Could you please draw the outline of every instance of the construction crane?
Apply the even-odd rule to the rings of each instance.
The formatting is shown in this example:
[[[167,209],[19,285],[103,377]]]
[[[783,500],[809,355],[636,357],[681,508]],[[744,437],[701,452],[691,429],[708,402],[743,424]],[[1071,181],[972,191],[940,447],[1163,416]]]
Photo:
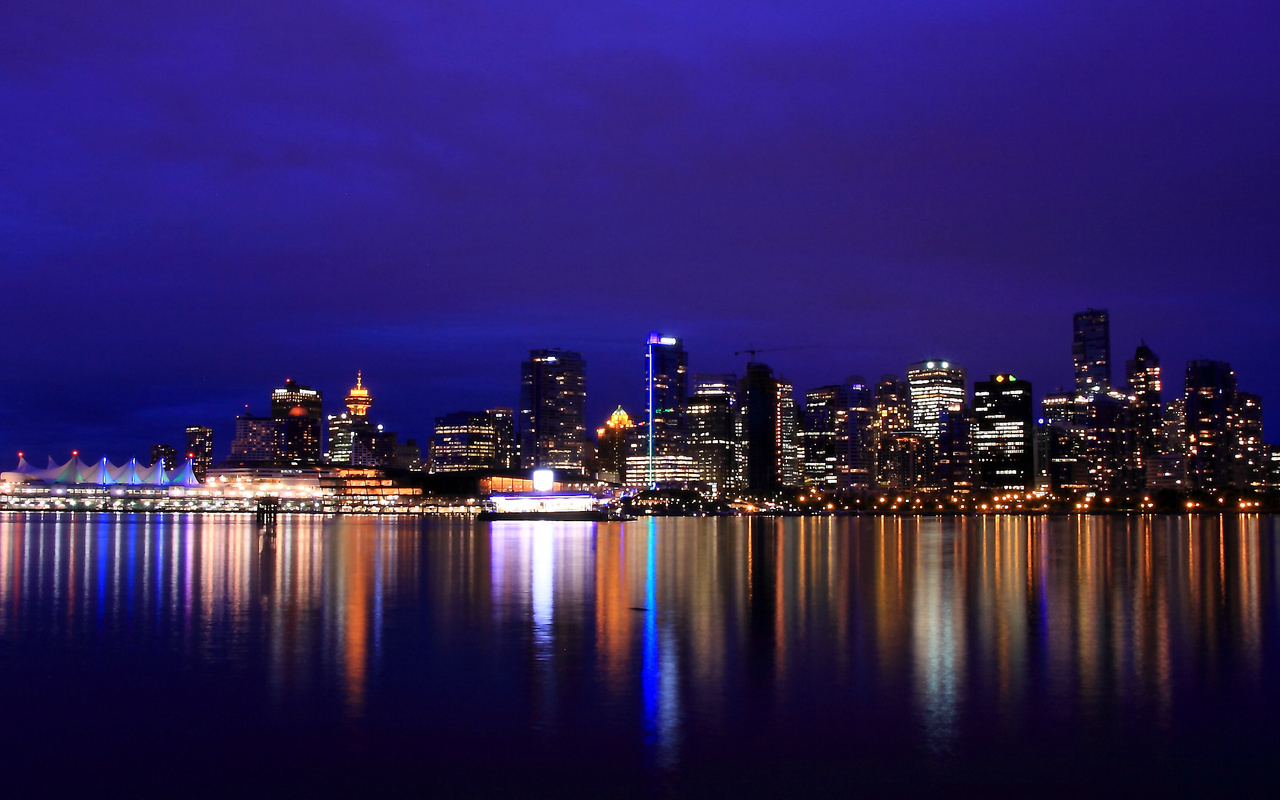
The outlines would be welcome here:
[[[750,361],[754,363],[756,354],[766,352],[772,352],[789,351],[807,349],[817,349],[818,346],[797,346],[781,347],[761,348],[749,347],[739,351],[735,351],[735,356],[745,353],[750,355]]]

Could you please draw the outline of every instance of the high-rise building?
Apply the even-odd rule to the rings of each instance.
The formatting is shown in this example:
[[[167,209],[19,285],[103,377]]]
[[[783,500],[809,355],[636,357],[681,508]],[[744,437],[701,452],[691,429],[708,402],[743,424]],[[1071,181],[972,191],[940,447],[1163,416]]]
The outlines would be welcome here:
[[[644,424],[646,443],[644,480],[651,487],[661,483],[686,482],[698,479],[687,446],[686,407],[688,392],[688,360],[681,339],[650,332],[646,344],[646,417]]]
[[[1228,363],[1209,360],[1194,360],[1187,363],[1184,394],[1186,419],[1188,481],[1193,489],[1218,490],[1228,488],[1234,477],[1233,453],[1234,446],[1231,416],[1237,400],[1236,376]]]
[[[597,428],[597,459],[599,466],[598,477],[602,480],[614,483],[625,483],[627,479],[627,461],[629,442],[635,427],[626,411],[620,405],[611,415],[603,427]]]
[[[987,381],[976,382],[974,388],[972,454],[979,485],[983,488],[1002,490],[1028,490],[1035,486],[1032,388],[1030,382],[1005,374],[996,374]]]
[[[280,459],[283,441],[283,422],[273,418],[255,416],[246,411],[243,415],[236,417],[235,436],[231,444],[229,463],[244,466],[276,464]]]
[[[1233,442],[1233,471],[1232,482],[1238,488],[1265,488],[1268,482],[1269,454],[1263,435],[1262,397],[1251,393],[1237,392],[1235,404],[1231,412],[1230,424]]]
[[[163,460],[165,470],[172,470],[177,468],[178,464],[177,451],[173,446],[166,444],[153,444],[150,448],[150,458],[153,465]]]
[[[896,473],[896,463],[892,455],[894,440],[889,434],[911,428],[911,411],[909,386],[895,375],[885,374],[876,385],[874,398],[875,408],[873,423],[875,442],[875,485],[887,487],[901,486],[900,478]]]
[[[1075,388],[1078,393],[1107,392],[1111,387],[1111,368],[1109,322],[1109,315],[1106,309],[1088,309],[1073,316],[1073,338],[1072,353],[1075,370]]]
[[[556,349],[530,350],[529,359],[522,363],[519,444],[520,467],[524,469],[551,468],[577,473],[584,469],[585,441],[585,362],[579,352]]]
[[[1163,454],[1170,455],[1177,455],[1185,458],[1187,454],[1187,428],[1186,405],[1185,397],[1180,396],[1172,399],[1165,404],[1162,414],[1161,427],[1161,449]]]
[[[798,409],[795,400],[793,383],[780,378],[777,382],[778,387],[777,400],[777,433],[779,460],[778,470],[779,482],[785,487],[797,487],[803,485],[803,458],[800,435],[801,423]]]
[[[282,423],[283,437],[280,459],[282,463],[293,466],[312,466],[320,463],[322,450],[322,394],[318,391],[288,378],[284,387],[274,389],[271,396],[272,418]]]
[[[1161,452],[1162,429],[1161,374],[1159,358],[1143,341],[1136,351],[1133,359],[1126,362],[1126,370],[1129,389],[1132,417],[1136,435],[1138,457],[1143,461]]]
[[[844,491],[859,487],[868,487],[872,484],[874,461],[873,413],[870,387],[861,376],[851,376],[844,384],[821,387],[807,392],[803,418],[804,485]]]
[[[973,487],[971,445],[973,422],[972,411],[966,403],[943,411],[939,423],[939,435],[933,449],[932,478],[927,485],[932,488],[938,488],[951,491],[967,489]]]
[[[512,408],[506,407],[497,407],[486,410],[491,418],[497,434],[495,457],[495,468],[509,470],[518,468],[518,462],[515,432],[515,414]]]
[[[912,364],[907,369],[907,381],[910,388],[912,427],[933,440],[938,438],[942,413],[947,410],[956,410],[967,404],[967,384],[965,368],[961,365],[941,360],[930,360]]]
[[[745,488],[750,492],[756,493],[776,491],[780,486],[780,437],[778,411],[779,384],[771,368],[764,364],[752,361],[748,363],[746,373],[740,383],[739,395],[742,403],[744,449],[745,453]]]
[[[689,449],[699,481],[716,494],[724,494],[741,486],[743,478],[740,468],[744,459],[742,453],[741,418],[738,396],[738,381],[736,375],[695,375],[693,395],[688,400],[686,411],[689,437]]]
[[[193,460],[193,472],[198,480],[203,481],[212,465],[213,457],[213,431],[210,427],[198,426],[188,426],[185,430],[186,450],[187,456]]]
[[[499,432],[497,420],[492,413],[463,411],[436,418],[434,433],[430,442],[428,456],[428,468],[431,473],[469,471],[498,468]]]

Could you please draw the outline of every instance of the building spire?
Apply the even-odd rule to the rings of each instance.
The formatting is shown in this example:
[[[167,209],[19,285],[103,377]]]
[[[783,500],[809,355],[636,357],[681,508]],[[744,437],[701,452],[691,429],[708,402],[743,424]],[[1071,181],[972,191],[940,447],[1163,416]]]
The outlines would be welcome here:
[[[349,411],[353,417],[367,417],[368,410],[372,403],[373,399],[367,389],[362,386],[362,371],[358,371],[356,385],[345,399]]]

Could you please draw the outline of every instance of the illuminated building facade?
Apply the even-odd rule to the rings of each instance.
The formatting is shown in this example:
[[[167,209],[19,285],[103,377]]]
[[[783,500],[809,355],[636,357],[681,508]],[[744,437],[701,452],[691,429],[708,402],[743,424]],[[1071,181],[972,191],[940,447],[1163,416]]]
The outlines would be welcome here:
[[[651,332],[646,341],[646,383],[645,456],[644,479],[650,488],[662,483],[681,483],[698,480],[687,448],[686,406],[688,393],[688,360],[681,339]],[[630,475],[633,481],[640,476]]]
[[[1027,490],[1034,487],[1033,401],[1031,384],[1012,375],[998,374],[986,381],[976,382],[974,387],[972,453],[979,486],[987,489]]]
[[[585,441],[585,363],[580,353],[557,349],[531,350],[529,359],[522,363],[519,444],[520,465],[522,469],[550,468],[579,473],[584,469]]]
[[[1184,393],[1186,420],[1188,481],[1193,489],[1218,490],[1228,488],[1234,477],[1234,444],[1230,418],[1237,401],[1236,376],[1228,363],[1210,360],[1195,360],[1187,362]]]
[[[899,485],[900,479],[895,477],[892,457],[893,441],[889,434],[911,428],[910,390],[907,384],[896,375],[884,374],[876,385],[874,395],[875,406],[873,424],[875,443],[875,485],[887,487]]]
[[[393,466],[396,459],[397,438],[395,434],[384,430],[382,425],[374,424],[369,418],[368,413],[374,401],[368,389],[362,384],[362,374],[358,372],[356,385],[350,391],[345,399],[347,411],[337,415],[330,415],[328,419],[329,436],[328,463],[334,466],[368,468]]]
[[[851,376],[844,384],[827,386],[806,392],[803,431],[804,485],[843,491],[858,487],[869,487],[872,483],[874,464],[874,443],[872,397],[871,388],[861,376]]]
[[[611,415],[603,427],[597,429],[597,459],[599,479],[613,483],[625,483],[627,479],[627,461],[629,441],[635,430],[635,426],[626,412],[619,406]]]
[[[430,442],[428,458],[428,470],[433,473],[507,468],[499,463],[500,440],[501,436],[499,416],[490,411],[474,412],[462,411],[436,418],[435,431]]]
[[[963,404],[959,407],[949,408],[941,413],[938,438],[934,446],[932,479],[928,487],[955,491],[968,489],[973,486],[971,445],[973,420],[970,408]]]
[[[910,365],[907,369],[907,381],[910,391],[912,428],[935,440],[938,438],[942,413],[947,410],[956,410],[967,404],[967,382],[965,368],[961,365],[943,360],[929,360]]]
[[[742,485],[741,465],[744,460],[741,430],[742,420],[738,398],[738,381],[735,375],[701,375],[695,377],[695,386],[686,408],[690,452],[699,481],[707,486],[714,494],[723,494],[735,490]]]
[[[247,412],[237,417],[235,425],[235,437],[231,443],[229,463],[244,466],[274,464],[279,461],[282,447],[283,433],[280,421],[269,417],[259,417]]]
[[[1109,322],[1109,315],[1106,309],[1088,309],[1073,315],[1073,338],[1072,351],[1075,373],[1075,390],[1080,393],[1093,393],[1109,391],[1111,387],[1111,364]]]
[[[1263,435],[1262,399],[1259,395],[1237,391],[1236,401],[1231,413],[1231,426],[1234,450],[1233,457],[1233,484],[1238,488],[1264,488],[1269,480],[1267,476],[1269,455]]]
[[[794,394],[794,385],[780,378],[777,383],[777,426],[776,430],[779,459],[778,468],[779,483],[787,487],[797,487],[803,485],[803,456],[800,436],[801,422]]]
[[[1137,451],[1140,459],[1147,459],[1162,452],[1162,432],[1161,371],[1159,358],[1143,341],[1135,352],[1134,358],[1126,362],[1126,373],[1131,401],[1131,411],[1137,442]]]
[[[515,433],[515,414],[512,408],[505,407],[497,407],[486,410],[492,420],[496,433],[495,466],[500,469],[518,469],[518,463]]]
[[[271,397],[272,418],[280,422],[283,434],[280,456],[281,463],[292,466],[313,466],[321,463],[322,447],[322,396],[320,392],[289,379],[284,386],[273,390]]]
[[[188,426],[185,430],[186,456],[193,460],[193,468],[197,478],[203,482],[213,462],[213,431],[210,427],[198,426]]]

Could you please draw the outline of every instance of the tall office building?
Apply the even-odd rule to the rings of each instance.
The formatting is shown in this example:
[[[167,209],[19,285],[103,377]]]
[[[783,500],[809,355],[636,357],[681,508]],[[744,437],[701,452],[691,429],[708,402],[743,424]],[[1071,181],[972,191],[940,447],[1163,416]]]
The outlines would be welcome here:
[[[906,383],[894,375],[886,373],[876,385],[874,395],[875,408],[873,417],[875,460],[875,485],[893,488],[901,485],[897,462],[893,456],[894,440],[891,434],[911,428],[910,390]]]
[[[779,482],[785,487],[800,487],[803,483],[803,456],[800,437],[801,421],[795,399],[793,384],[783,379],[778,379],[777,407],[777,433],[779,460],[778,472]]]
[[[912,427],[927,437],[937,441],[942,413],[947,410],[956,410],[967,404],[967,384],[965,368],[961,365],[946,361],[930,360],[912,364],[907,369],[907,382],[910,388]]]
[[[1034,487],[1033,405],[1031,384],[1012,375],[998,374],[985,381],[975,382],[973,408],[972,457],[977,473],[978,483],[983,488],[1003,490],[1027,490]]]
[[[742,406],[745,465],[745,489],[754,493],[776,491],[780,486],[780,437],[778,411],[779,384],[771,368],[755,361],[748,363],[745,375],[740,382],[739,394]]]
[[[1159,358],[1143,341],[1136,351],[1133,359],[1126,362],[1126,371],[1131,399],[1131,412],[1137,440],[1137,450],[1140,459],[1144,460],[1160,453],[1162,434],[1161,372]]]
[[[497,434],[495,458],[495,468],[510,470],[518,468],[518,462],[515,429],[515,411],[508,407],[495,407],[485,411],[492,419]]]
[[[1084,393],[1105,392],[1111,388],[1111,368],[1109,322],[1109,315],[1106,309],[1089,309],[1073,315],[1073,336],[1072,353],[1075,370],[1075,387],[1077,392]]]
[[[1188,480],[1192,488],[1206,490],[1219,490],[1227,488],[1234,478],[1233,459],[1234,444],[1230,418],[1237,401],[1236,376],[1227,363],[1209,360],[1194,360],[1187,363],[1184,394],[1186,419]]]
[[[212,465],[213,451],[213,431],[210,427],[198,426],[189,426],[185,428],[186,455],[193,460],[193,471],[198,480],[204,481],[209,469]]]
[[[477,412],[463,411],[436,418],[434,432],[430,442],[428,456],[428,470],[433,473],[494,469],[503,468],[499,462],[500,438],[499,417],[490,411]]]
[[[688,401],[686,410],[688,426],[689,450],[699,480],[717,494],[724,494],[741,486],[744,479],[740,468],[744,460],[741,430],[742,421],[738,396],[738,381],[736,375],[695,375],[693,392]]]
[[[692,481],[697,479],[692,459],[687,450],[686,404],[688,395],[688,358],[680,339],[651,332],[646,341],[646,417],[644,424],[646,442],[644,479],[650,487],[663,483]]]
[[[274,389],[271,396],[272,418],[281,422],[283,437],[280,459],[282,463],[293,466],[312,466],[320,463],[322,450],[322,394],[318,391],[288,379],[284,387]]]
[[[855,488],[868,487],[872,484],[874,463],[874,434],[872,426],[873,413],[870,387],[861,376],[850,376],[844,384],[821,387],[807,392],[803,418],[804,485],[845,491]]]
[[[259,417],[247,412],[236,418],[235,429],[235,436],[231,443],[229,463],[242,466],[267,465],[275,464],[279,461],[283,444],[283,425],[282,421],[267,417]]]
[[[522,363],[519,429],[519,456],[521,469],[550,468],[579,473],[584,469],[585,443],[585,363],[580,353],[558,349],[530,350],[529,359]]]

